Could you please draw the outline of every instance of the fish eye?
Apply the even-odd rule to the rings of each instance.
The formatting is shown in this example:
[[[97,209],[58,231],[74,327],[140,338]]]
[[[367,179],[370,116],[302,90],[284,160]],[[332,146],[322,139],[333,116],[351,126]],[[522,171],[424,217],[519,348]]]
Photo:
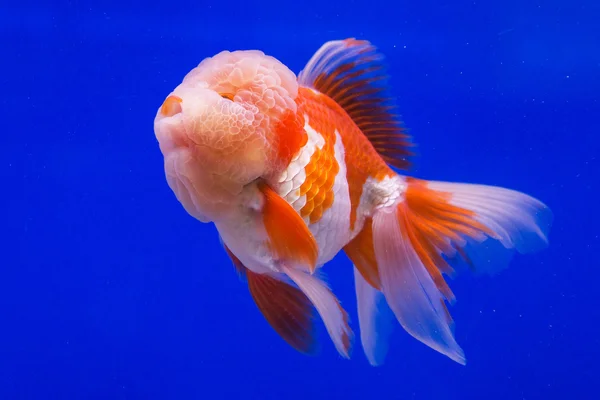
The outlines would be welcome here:
[[[225,99],[227,99],[231,101],[233,101],[234,97],[235,96],[231,93],[220,93],[221,97]]]

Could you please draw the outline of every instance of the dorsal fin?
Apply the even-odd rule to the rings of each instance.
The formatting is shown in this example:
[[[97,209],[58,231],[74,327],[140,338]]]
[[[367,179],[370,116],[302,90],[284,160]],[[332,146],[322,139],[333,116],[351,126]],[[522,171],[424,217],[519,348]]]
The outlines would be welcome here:
[[[394,167],[406,170],[411,166],[408,157],[414,155],[409,149],[413,144],[396,112],[396,106],[388,88],[388,78],[382,56],[369,41],[350,39],[331,41],[326,43],[314,54],[298,77],[299,84],[316,90],[332,98],[345,110],[366,136],[377,151],[388,164]]]

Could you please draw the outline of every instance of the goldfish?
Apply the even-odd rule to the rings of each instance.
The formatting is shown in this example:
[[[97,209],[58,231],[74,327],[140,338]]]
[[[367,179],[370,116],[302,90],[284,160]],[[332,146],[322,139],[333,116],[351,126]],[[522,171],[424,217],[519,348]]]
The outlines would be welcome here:
[[[551,209],[535,197],[511,189],[481,184],[428,180],[410,175],[416,144],[398,113],[397,99],[392,95],[386,61],[379,49],[367,40],[349,39],[328,41],[319,48],[297,75],[279,60],[258,50],[223,51],[200,61],[164,99],[155,116],[154,131],[162,156],[167,184],[187,214],[201,222],[215,225],[222,247],[245,282],[258,309],[277,334],[294,349],[307,355],[317,352],[316,324],[321,320],[336,350],[344,358],[350,359],[356,338],[347,311],[325,278],[325,265],[343,251],[352,265],[360,342],[370,365],[382,365],[388,352],[389,330],[397,321],[408,334],[432,349],[463,365],[467,359],[454,334],[454,322],[447,308],[457,300],[447,282],[462,264],[484,272],[497,260],[509,260],[514,252],[525,254],[546,249],[553,216]]]

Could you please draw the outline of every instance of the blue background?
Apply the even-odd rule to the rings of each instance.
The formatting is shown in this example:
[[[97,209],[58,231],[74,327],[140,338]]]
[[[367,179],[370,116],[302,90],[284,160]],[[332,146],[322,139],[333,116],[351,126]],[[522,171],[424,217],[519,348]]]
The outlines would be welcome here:
[[[597,399],[600,346],[598,286],[600,133],[600,7],[596,1],[371,1],[244,2],[203,0],[159,2],[7,2],[0,5],[1,85],[0,171],[2,179],[2,256],[0,280],[0,399],[498,399]],[[357,341],[352,361],[341,360],[321,327],[322,351],[318,357],[304,357],[287,346],[265,322],[220,246],[214,226],[200,224],[185,213],[165,183],[161,156],[153,132],[153,118],[164,97],[204,58],[222,50],[258,48],[278,58],[296,72],[326,40],[354,37],[371,40],[387,57],[403,117],[420,148],[414,174],[422,178],[501,185],[530,193],[547,203],[556,214],[548,250],[532,256],[516,256],[510,268],[494,278],[463,275],[450,282],[459,302],[450,309],[456,322],[456,336],[469,361],[465,368],[432,351],[397,328],[386,364],[378,369],[369,366]],[[342,254],[327,266],[329,278],[357,326],[351,266]]]

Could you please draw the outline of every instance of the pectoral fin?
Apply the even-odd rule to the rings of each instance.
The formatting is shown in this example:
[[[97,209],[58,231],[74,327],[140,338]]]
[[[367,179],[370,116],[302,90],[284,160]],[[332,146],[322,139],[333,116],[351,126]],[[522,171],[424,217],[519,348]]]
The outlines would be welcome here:
[[[264,224],[266,230],[269,238],[269,244],[272,250],[279,259],[284,260],[286,264],[312,273],[315,272],[318,255],[318,247],[314,237],[301,217],[294,208],[265,183],[260,183],[258,186],[264,197],[264,204],[262,209]]]

